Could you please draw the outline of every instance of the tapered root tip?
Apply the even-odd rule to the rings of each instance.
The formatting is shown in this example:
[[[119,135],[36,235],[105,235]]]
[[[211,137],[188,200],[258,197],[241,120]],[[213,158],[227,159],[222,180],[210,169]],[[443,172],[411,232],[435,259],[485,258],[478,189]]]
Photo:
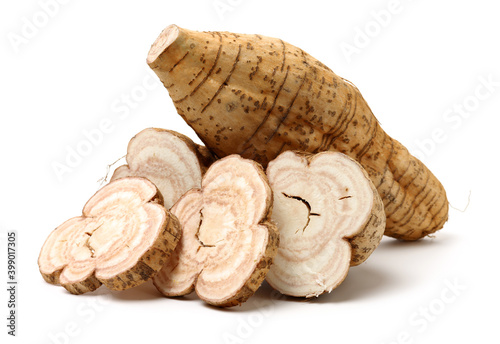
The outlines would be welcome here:
[[[156,60],[162,53],[164,51],[175,41],[178,36],[179,32],[179,28],[174,24],[172,24],[165,28],[158,37],[152,45],[147,57],[147,63],[150,64]]]

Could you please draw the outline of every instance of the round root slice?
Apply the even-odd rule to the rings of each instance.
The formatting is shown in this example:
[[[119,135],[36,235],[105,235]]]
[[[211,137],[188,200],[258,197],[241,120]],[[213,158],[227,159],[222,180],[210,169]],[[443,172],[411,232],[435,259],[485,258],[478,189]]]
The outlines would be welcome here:
[[[172,213],[177,216],[182,226],[182,234],[180,242],[176,249],[161,271],[152,279],[160,292],[167,296],[179,296],[188,294],[194,290],[203,301],[216,306],[226,307],[238,305],[245,301],[256,291],[263,281],[277,251],[279,237],[276,227],[268,219],[271,211],[272,193],[262,168],[255,162],[233,155],[215,162],[207,171],[202,182],[202,188],[190,190],[173,206]]]
[[[205,147],[197,145],[187,137],[174,131],[154,128],[149,128],[142,131],[132,138],[129,143],[126,156],[127,164],[117,168],[112,176],[111,181],[124,177],[134,176],[147,178],[155,184],[164,198],[164,205],[168,210],[187,190],[200,187],[202,175],[214,159]]]
[[[40,272],[47,282],[61,285],[73,294],[80,294],[96,290],[102,283],[112,290],[123,290],[141,284],[153,276],[164,264],[178,242],[180,234],[180,225],[176,217],[170,214],[161,204],[161,198],[154,184],[145,178],[122,178],[107,185],[98,191],[85,205],[82,216],[70,219],[55,229],[46,240],[41,250],[38,261]]]
[[[313,297],[332,290],[338,286],[347,275],[349,266],[357,265],[366,260],[378,245],[383,235],[385,226],[385,215],[382,201],[364,169],[354,160],[341,153],[331,152],[313,154],[287,151],[270,163],[267,169],[267,173],[274,197],[274,206],[272,218],[277,224],[280,234],[280,248],[267,277],[269,284],[283,294],[299,297]]]

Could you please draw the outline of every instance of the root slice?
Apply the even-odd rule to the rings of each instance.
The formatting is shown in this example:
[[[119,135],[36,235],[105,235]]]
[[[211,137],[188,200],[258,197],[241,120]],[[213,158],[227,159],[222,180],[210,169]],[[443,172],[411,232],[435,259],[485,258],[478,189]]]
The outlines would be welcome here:
[[[155,128],[149,128],[142,131],[132,138],[128,146],[126,158],[128,165],[124,165],[117,168],[112,176],[111,181],[124,177],[135,176],[147,178],[156,185],[164,199],[164,206],[168,209],[186,192],[191,189],[200,187],[203,174],[214,159],[206,148],[196,144],[186,136],[173,131]]]
[[[182,227],[182,238],[174,253],[163,268],[153,279],[155,287],[166,296],[179,296],[188,294],[195,290],[200,298],[210,304],[223,307],[234,306],[246,301],[257,289],[263,281],[277,251],[278,243],[278,235],[275,225],[269,222],[272,200],[272,193],[262,168],[255,162],[233,155],[215,162],[208,170],[203,179],[201,188],[188,191],[172,208],[172,212],[178,217]]]
[[[270,285],[283,294],[300,297],[312,297],[333,290],[344,280],[350,266],[359,264],[366,260],[379,243],[383,235],[385,226],[385,216],[382,202],[373,184],[360,164],[342,153],[328,152],[314,154],[287,151],[268,164],[267,173],[274,196],[274,206],[272,218],[277,224],[280,234],[280,249],[266,278]]]
[[[180,234],[180,223],[162,206],[158,191],[153,183],[144,178],[122,178],[107,185],[98,191],[85,205],[82,216],[70,219],[55,229],[49,236],[42,247],[38,261],[40,272],[47,282],[61,285],[73,294],[80,294],[96,290],[102,283],[112,290],[124,290],[138,285],[149,279],[160,269],[177,244]]]

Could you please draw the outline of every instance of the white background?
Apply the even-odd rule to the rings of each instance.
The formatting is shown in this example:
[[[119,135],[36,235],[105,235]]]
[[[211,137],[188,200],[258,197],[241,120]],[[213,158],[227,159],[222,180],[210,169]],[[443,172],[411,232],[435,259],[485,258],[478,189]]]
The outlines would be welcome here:
[[[461,343],[498,341],[498,262],[497,243],[500,238],[498,169],[500,114],[500,57],[498,9],[493,1],[370,0],[358,1],[292,1],[208,0],[200,1],[60,0],[44,7],[49,0],[2,1],[0,7],[1,152],[0,205],[0,342],[25,343],[153,342],[264,343]],[[164,27],[172,23],[195,30],[221,30],[279,37],[309,52],[359,88],[385,130],[419,156],[445,185],[451,206],[463,210],[470,203],[464,212],[451,208],[449,221],[435,237],[408,244],[386,238],[367,262],[351,270],[345,282],[333,292],[310,301],[272,298],[272,289],[266,284],[243,306],[225,310],[209,307],[192,295],[184,299],[162,298],[150,283],[126,292],[110,292],[103,287],[93,294],[75,296],[42,280],[36,262],[41,245],[51,230],[70,217],[79,215],[86,200],[99,188],[98,180],[106,174],[106,166],[125,154],[129,138],[144,128],[154,126],[177,130],[194,138],[194,134],[176,113],[168,94],[144,62],[150,46]],[[6,232],[13,230],[18,233],[18,326],[16,339],[7,335]],[[101,139],[88,146],[85,132],[98,131],[102,121],[109,126]],[[87,148],[86,155],[67,165],[68,151]],[[69,168],[58,176],[53,167],[63,165]],[[490,78],[489,90],[483,85]],[[350,45],[351,54],[344,51]]]

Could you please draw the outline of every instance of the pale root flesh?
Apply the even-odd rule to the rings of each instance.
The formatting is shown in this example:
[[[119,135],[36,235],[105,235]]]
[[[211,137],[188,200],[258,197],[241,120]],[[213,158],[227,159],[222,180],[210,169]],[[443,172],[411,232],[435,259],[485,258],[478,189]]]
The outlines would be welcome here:
[[[205,164],[209,164],[211,159],[207,153],[200,151],[204,148],[197,145],[186,136],[169,130],[153,128],[149,128],[142,131],[132,138],[128,146],[126,158],[127,164],[117,168],[110,181],[125,177],[134,176],[147,178],[156,185],[164,199],[164,206],[168,209],[186,192],[191,189],[200,187],[202,176],[206,169]]]
[[[178,217],[183,229],[181,240],[175,251],[164,267],[153,279],[155,285],[161,293],[167,296],[179,296],[188,294],[194,290],[202,300],[210,304],[223,307],[238,305],[247,300],[257,289],[263,281],[278,247],[278,234],[274,225],[267,221],[271,210],[272,193],[261,167],[256,163],[237,156],[229,156],[214,163],[208,170],[203,179],[201,189],[194,189],[185,194],[172,208],[172,213]]]
[[[81,216],[70,219],[55,229],[49,236],[42,247],[38,261],[40,272],[46,281],[53,284],[60,284],[73,294],[80,294],[95,290],[102,284],[113,290],[123,290],[141,284],[153,276],[162,266],[177,244],[180,234],[180,226],[176,218],[169,213],[161,204],[157,189],[151,182],[143,178],[123,178],[110,183],[102,188],[86,203]]]
[[[256,35],[221,32],[196,32],[173,25],[164,30],[153,45],[147,61],[167,89],[179,114],[196,132],[207,147],[219,157],[235,154],[260,162],[264,167],[283,151],[298,150],[313,153],[324,151],[339,151],[355,159],[365,168],[383,201],[387,219],[385,234],[399,239],[417,240],[442,228],[448,217],[448,201],[442,184],[423,163],[411,155],[403,145],[384,132],[361,93],[352,83],[338,76],[325,65],[301,49],[279,39]]]
[[[150,63],[157,59],[157,58],[171,43],[175,41],[179,33],[179,28],[175,25],[170,25],[164,29],[157,39],[152,45],[147,58],[147,63]]]
[[[385,216],[382,202],[367,174],[357,162],[342,153],[332,152],[319,153],[315,155],[289,151],[283,153],[268,164],[267,173],[274,197],[272,218],[277,224],[280,234],[280,248],[266,279],[272,286],[283,294],[300,297],[312,297],[333,290],[344,280],[351,265],[357,265],[366,260],[380,242],[385,228]]]

